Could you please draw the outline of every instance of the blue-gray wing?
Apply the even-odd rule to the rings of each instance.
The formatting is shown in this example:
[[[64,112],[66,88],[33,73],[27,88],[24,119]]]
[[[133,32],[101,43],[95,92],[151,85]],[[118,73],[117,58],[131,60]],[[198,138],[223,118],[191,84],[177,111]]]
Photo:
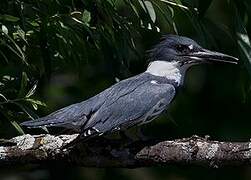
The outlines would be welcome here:
[[[119,82],[107,89],[93,97],[89,99],[82,102],[71,105],[58,110],[44,117],[34,120],[26,121],[20,124],[32,128],[42,127],[55,126],[64,127],[69,129],[73,129],[77,131],[81,131],[87,122],[98,112],[101,107],[103,108],[108,105],[109,106],[114,102],[116,102],[118,98],[122,97],[128,94],[136,88],[141,84],[146,82],[149,78],[145,78],[145,74],[140,74],[140,75],[129,78],[125,80]]]
[[[138,124],[142,124],[150,121],[156,117],[167,108],[170,103],[175,95],[175,88],[172,84],[159,83],[155,81],[149,81],[149,80],[142,83],[142,81],[138,83],[136,87],[132,89],[126,93],[117,92],[112,96],[117,98],[115,101],[106,101],[98,110],[88,121],[82,131],[93,129],[101,134],[117,129],[125,129]],[[85,137],[91,134],[91,131],[85,133]]]
[[[175,89],[171,84],[165,83],[160,78],[160,83],[151,80],[153,77],[148,74],[142,73],[140,75],[121,81],[93,97],[85,101],[68,106],[52,113],[47,116],[37,119],[39,120],[25,121],[22,125],[33,128],[47,126],[58,126],[83,132],[87,135],[96,134],[101,134],[117,128],[126,128],[140,123],[144,123],[152,119],[163,111],[169,105],[175,94]]]

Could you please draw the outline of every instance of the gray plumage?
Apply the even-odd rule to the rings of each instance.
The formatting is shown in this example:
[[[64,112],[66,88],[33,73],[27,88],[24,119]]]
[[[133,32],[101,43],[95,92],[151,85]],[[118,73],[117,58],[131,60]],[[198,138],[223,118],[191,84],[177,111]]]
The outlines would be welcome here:
[[[121,81],[88,100],[68,106],[40,119],[23,122],[22,125],[34,128],[48,126],[58,126],[73,129],[79,132],[85,136],[88,136],[94,133],[98,135],[115,130],[126,129],[132,126],[148,122],[165,110],[175,95],[175,86],[169,83],[173,82],[163,77],[156,77],[148,73],[142,73],[140,75]]]

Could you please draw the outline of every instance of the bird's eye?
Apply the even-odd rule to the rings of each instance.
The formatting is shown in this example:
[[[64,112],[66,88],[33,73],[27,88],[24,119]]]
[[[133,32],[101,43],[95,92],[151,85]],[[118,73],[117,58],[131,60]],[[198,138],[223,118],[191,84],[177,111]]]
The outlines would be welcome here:
[[[179,44],[179,45],[176,46],[176,48],[179,52],[184,53],[186,53],[190,51],[192,49],[190,48],[194,48],[190,46],[192,45],[188,46]]]

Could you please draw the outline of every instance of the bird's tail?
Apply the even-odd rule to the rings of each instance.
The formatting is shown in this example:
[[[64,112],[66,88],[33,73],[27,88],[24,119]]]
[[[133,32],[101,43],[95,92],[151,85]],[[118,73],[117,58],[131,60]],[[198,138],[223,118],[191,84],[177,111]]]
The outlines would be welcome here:
[[[57,126],[61,126],[66,123],[64,121],[60,121],[53,119],[45,117],[44,118],[40,118],[36,120],[32,120],[26,121],[21,123],[21,125],[29,128],[35,128],[44,127]]]

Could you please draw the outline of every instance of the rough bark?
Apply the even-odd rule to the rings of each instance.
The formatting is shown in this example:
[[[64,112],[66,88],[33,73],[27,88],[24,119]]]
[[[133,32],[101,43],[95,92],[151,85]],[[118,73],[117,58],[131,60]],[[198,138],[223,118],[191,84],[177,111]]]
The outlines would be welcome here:
[[[62,135],[56,136],[47,134],[37,135],[31,135],[27,134],[13,138],[8,141],[1,141],[5,142],[3,146],[0,146],[0,165],[4,166],[9,165],[34,164],[61,163],[60,164],[74,165],[90,167],[124,167],[131,168],[151,166],[164,166],[172,164],[185,165],[194,164],[194,165],[214,167],[249,165],[251,164],[251,142],[225,142],[213,141],[195,136],[190,138],[178,139],[170,141],[152,142],[136,142],[129,144],[125,144],[118,140],[96,139],[84,144],[79,145],[73,148],[67,149],[61,148],[66,144],[73,140],[78,134],[68,135]]]

